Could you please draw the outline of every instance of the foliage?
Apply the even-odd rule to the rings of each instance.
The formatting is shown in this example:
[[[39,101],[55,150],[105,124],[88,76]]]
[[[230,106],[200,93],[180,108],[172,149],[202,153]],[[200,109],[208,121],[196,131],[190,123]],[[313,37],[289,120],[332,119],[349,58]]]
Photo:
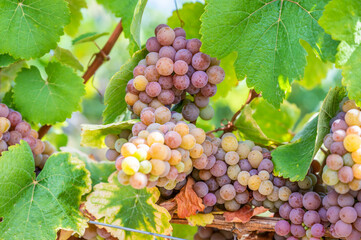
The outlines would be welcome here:
[[[61,228],[75,231],[81,235],[84,231],[88,221],[82,215],[79,210],[80,200],[82,195],[90,191],[90,180],[89,173],[82,162],[66,153],[60,153],[52,155],[48,160],[42,172],[36,177],[34,171],[34,160],[30,147],[25,141],[18,145],[10,147],[9,151],[4,153],[0,159],[0,192],[2,197],[0,199],[0,216],[4,219],[0,224],[0,239],[33,239],[35,235],[39,239],[55,239],[57,230]],[[41,231],[38,230],[41,225]]]
[[[171,217],[167,210],[155,204],[159,197],[159,192],[157,188],[137,190],[129,186],[122,186],[117,179],[117,173],[110,175],[108,183],[101,183],[95,186],[93,191],[87,198],[85,205],[86,210],[100,221],[108,224],[112,224],[150,232],[158,233],[167,235],[171,233],[172,229],[169,222]],[[106,230],[119,239],[153,239],[152,236],[111,228],[105,227]]]

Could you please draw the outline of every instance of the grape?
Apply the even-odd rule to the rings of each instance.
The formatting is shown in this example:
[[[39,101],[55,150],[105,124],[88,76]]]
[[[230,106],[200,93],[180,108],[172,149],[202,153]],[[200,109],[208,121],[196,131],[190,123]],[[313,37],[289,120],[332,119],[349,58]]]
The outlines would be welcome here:
[[[332,206],[327,210],[326,217],[327,215],[327,220],[332,223],[336,223],[340,218],[339,217],[339,213],[341,209],[340,207],[336,206]]]
[[[147,95],[151,98],[153,97],[157,97],[160,93],[162,89],[161,88],[160,84],[157,82],[149,82],[148,85],[147,85],[145,90]],[[150,101],[147,100],[148,104]]]
[[[24,121],[22,121],[18,123],[15,128],[15,131],[17,131],[23,136],[21,137],[25,137],[29,135],[31,130],[31,128],[30,124]],[[6,120],[8,121],[8,124],[10,124],[10,121]],[[3,125],[2,123],[1,125]],[[3,132],[5,132],[4,130]]]
[[[203,153],[203,149],[202,145],[199,144],[195,144],[194,149],[193,147],[190,151],[190,154],[191,158],[199,158]]]
[[[351,167],[345,166],[341,168],[338,172],[338,176],[339,180],[343,183],[348,183],[352,181],[354,176],[353,177],[353,172]]]
[[[248,155],[248,160],[253,168],[258,168],[258,167],[263,159],[263,155],[260,151],[254,150],[252,150]]]
[[[207,195],[208,191],[208,187],[206,183],[204,182],[198,181],[200,182],[196,182],[193,186],[193,190],[196,192],[197,196],[202,198]]]
[[[215,95],[217,91],[217,86],[209,83],[208,83],[202,88],[201,89],[201,94],[206,97],[211,97]]]
[[[199,110],[197,106],[195,104],[191,103],[188,103],[184,105],[182,109],[182,114],[185,119],[191,122],[195,122],[199,115]]]
[[[240,208],[240,204],[239,204],[233,199],[229,201],[226,201],[224,204],[224,208],[225,206],[226,210],[231,211],[236,211]]]
[[[216,161],[216,158],[212,155],[208,157],[207,158],[207,164],[204,168],[204,169],[209,170],[213,167]]]
[[[231,179],[226,175],[222,175],[224,176],[217,177],[216,180],[219,186],[221,187],[227,184],[230,184],[231,183]]]
[[[250,173],[246,171],[242,171],[238,174],[237,179],[237,181],[242,185],[247,186],[248,184],[249,179],[250,177]]]
[[[350,134],[345,137],[343,142],[344,146],[345,149],[350,152],[353,152],[360,148],[361,144],[361,137],[355,134]]]
[[[239,165],[236,164],[236,165],[229,166],[227,170],[227,174],[231,180],[237,180],[237,177],[241,170],[239,166]]]
[[[10,138],[7,143],[9,144],[7,145],[12,145],[19,144],[22,136],[21,135],[19,132],[15,131],[10,131]],[[9,116],[11,114],[10,112]]]
[[[203,197],[203,201],[205,206],[213,206],[215,205],[217,200],[215,195],[213,193],[209,193],[207,194]]]
[[[357,109],[357,106],[354,100],[346,100],[345,102],[341,102],[340,105],[342,104],[342,110],[345,112],[349,111],[351,109]],[[347,99],[346,97],[345,99]]]
[[[303,206],[308,210],[315,210],[319,208],[321,204],[321,199],[319,195],[317,193],[313,192],[307,192],[303,197],[302,203],[303,201]]]
[[[166,159],[168,155],[168,150],[167,146],[164,145],[160,143],[156,143],[152,144],[148,152],[151,157],[151,158],[156,159],[162,160],[166,160]]]
[[[143,91],[145,90],[148,83],[148,80],[142,75],[138,75],[138,76],[134,78],[133,83],[134,88],[139,91]]]
[[[358,229],[356,230],[361,231],[361,218],[357,218],[354,223],[353,225],[355,229]]]
[[[180,49],[180,51],[179,49],[175,55],[174,60],[175,61],[182,60],[188,64],[191,64],[192,58],[192,54],[189,50],[185,49]],[[191,68],[191,66],[189,66],[189,71]]]
[[[172,45],[173,42],[175,38],[175,32],[171,28],[167,26],[163,26],[163,27],[158,29],[156,33],[156,37],[158,42],[162,45],[164,46],[168,46]]]
[[[305,178],[303,180],[298,182],[298,185],[300,189],[302,189],[306,190],[311,188],[312,186],[312,180],[309,176],[305,176]]]
[[[197,106],[201,108],[206,107],[209,103],[209,97],[205,97],[202,95],[197,94],[194,98],[194,102]]]
[[[237,193],[242,193],[248,188],[245,186],[241,185],[238,181],[234,181],[233,183],[233,187],[234,186]]]
[[[283,201],[287,201],[292,192],[291,191],[288,187],[284,186],[282,186],[279,190],[279,199]]]
[[[281,220],[277,222],[275,226],[275,231],[278,235],[283,236],[285,236],[289,234],[291,227],[289,223],[288,222],[284,220]]]
[[[184,36],[180,36],[176,37],[172,45],[175,50],[177,51],[181,49],[184,49],[186,46],[186,40]]]
[[[152,98],[145,92],[140,92],[139,95],[139,100],[144,103],[147,104],[151,103],[153,99],[154,98]]]
[[[173,86],[173,80],[172,76],[160,76],[158,82],[160,84],[161,88],[167,90],[167,89],[171,89]]]
[[[340,119],[336,119],[332,124],[331,127],[331,131],[334,132],[338,130],[347,130],[348,126],[344,120]]]
[[[325,233],[325,229],[323,225],[319,223],[314,224],[311,228],[311,232],[312,236],[320,238],[324,236]]]
[[[296,238],[300,238],[306,235],[306,232],[302,225],[292,224],[291,225],[290,230],[293,236],[298,237]]]
[[[168,76],[172,74],[173,70],[173,63],[172,59],[165,57],[163,57],[159,59],[156,64],[156,69],[159,74],[164,76]]]
[[[252,190],[254,191],[259,189],[261,182],[261,180],[258,175],[255,175],[251,176],[248,180],[248,187]]]
[[[303,217],[303,222],[307,227],[311,227],[313,225],[317,223],[320,223],[321,221],[320,217],[317,211],[311,211],[313,210],[305,212],[304,216]]]
[[[7,118],[10,122],[11,126],[14,127],[19,123],[22,121],[22,116],[19,112],[15,111],[11,111],[8,115]]]
[[[222,138],[222,140],[221,145],[223,149],[227,152],[232,151],[236,151],[238,147],[238,142],[235,136],[232,134],[233,135],[226,136]]]
[[[4,140],[0,140],[0,156],[1,154],[1,153],[8,150],[8,146],[6,142]]]
[[[210,175],[209,171],[204,170],[200,170],[199,172],[199,176],[203,181],[204,179],[202,178],[205,172],[208,175],[207,178],[206,183],[208,187],[210,192],[213,192],[219,189],[219,186],[215,178],[211,176],[211,173]],[[208,176],[209,176],[211,177],[208,178]]]
[[[150,173],[152,168],[152,165],[150,161],[146,160],[140,162],[139,172],[146,174]]]
[[[299,208],[303,207],[303,196],[302,194],[298,192],[295,192],[291,194],[290,193],[289,200],[288,200],[291,207],[292,205],[292,208]]]
[[[135,77],[139,75],[144,75],[144,73],[146,66],[142,65],[139,65],[135,67],[133,71],[133,76]]]
[[[204,154],[203,154],[198,158],[193,159],[193,166],[197,169],[204,169],[206,167],[207,163],[207,156]]]
[[[361,239],[361,233],[359,231],[353,230],[352,230],[351,234],[347,237],[345,238],[348,240],[357,240]]]
[[[212,108],[213,107],[209,105],[207,106],[206,107],[201,109],[200,112],[199,116],[204,120],[211,120],[213,118],[214,114],[214,109]]]
[[[132,187],[136,189],[140,189],[145,188],[148,182],[147,176],[145,174],[138,172],[131,176],[129,182]]]
[[[354,191],[358,191],[361,190],[361,180],[355,179],[353,179],[348,185],[350,189]]]
[[[237,152],[233,151],[229,151],[231,152],[227,152],[225,155],[225,159],[224,157],[226,163],[229,165],[233,165],[238,163],[239,161],[239,154],[238,156]]]
[[[274,177],[273,180],[273,184],[278,187],[281,187],[285,185],[286,184],[286,180],[282,178],[278,177]],[[258,169],[260,169],[260,167],[262,164],[262,163],[264,160],[261,162],[261,163]]]
[[[268,172],[268,173],[272,173],[274,168],[273,163],[271,160],[267,159],[263,159],[260,163],[258,167],[258,171],[260,171],[264,170]],[[280,179],[279,177],[278,179]]]
[[[329,154],[331,155],[327,156],[326,161],[326,165],[330,168],[328,169],[335,170],[339,170],[343,165],[343,161],[342,157],[336,154]]]
[[[208,76],[208,81],[212,84],[217,84],[221,83],[224,79],[225,77],[225,73],[223,69],[221,67],[217,66],[212,66],[208,68],[206,72]]]
[[[147,40],[146,45],[146,49],[150,52],[158,52],[161,46],[157,40],[157,38],[155,37],[151,37]]]
[[[267,180],[263,181],[262,181],[260,185],[258,190],[261,194],[266,196],[272,193],[273,189],[273,185],[271,181]]]
[[[4,118],[8,117],[8,116],[10,112],[9,108],[7,107],[8,106],[2,103],[0,103],[0,117],[4,117]]]
[[[106,136],[104,142],[107,147],[111,149],[115,149],[115,143],[118,139],[118,136],[113,134],[110,134]]]
[[[240,204],[244,204],[248,203],[250,198],[249,197],[249,193],[246,189],[245,191],[241,193],[237,193],[235,197],[236,202]]]
[[[355,125],[360,126],[361,124],[360,119],[359,115],[360,117],[360,111],[357,109],[350,109],[350,110],[346,112],[345,119],[345,121],[348,125],[349,126]]]
[[[344,143],[340,142],[333,142],[330,147],[330,152],[334,154],[343,155],[347,153],[347,152],[344,146]]]
[[[330,149],[331,147],[332,142],[333,144],[332,134],[328,134],[324,137],[323,142],[324,144],[327,149]]]
[[[287,203],[282,204],[279,209],[279,213],[281,217],[285,219],[289,219],[290,211],[291,213],[292,207],[288,204],[290,203],[285,202]]]
[[[164,161],[156,159],[151,159],[150,162],[152,166],[151,173],[153,175],[159,176],[165,173],[166,171],[168,174],[166,167],[167,169],[167,166]]]
[[[179,133],[178,133],[174,131],[169,131],[165,136],[165,144],[166,144],[171,148],[175,148],[179,147],[182,141],[182,138]]]
[[[184,90],[188,88],[190,83],[189,77],[186,75],[177,75],[177,74],[173,76],[173,83],[174,87],[178,89],[179,90]]]
[[[125,101],[128,105],[132,106],[137,102],[139,98],[138,95],[133,94],[129,92],[127,93],[126,93],[125,97]]]
[[[225,162],[218,160],[217,160],[213,167],[210,170],[211,174],[216,177],[220,177],[226,174],[227,168],[227,166]]]
[[[124,172],[125,171],[120,170],[118,173],[117,177],[120,184],[125,185],[129,185],[130,178],[131,177]]]
[[[200,48],[202,44],[200,40],[195,38],[191,39],[190,38],[187,42],[186,47],[192,54],[197,54],[195,53],[199,52]]]
[[[331,186],[336,185],[338,182],[338,175],[337,171],[334,171],[330,169],[326,166],[325,165],[324,170],[322,175],[322,179],[325,184]]]
[[[172,166],[171,166],[169,171],[167,175],[166,174],[166,178],[168,178],[170,180],[176,180],[176,179],[178,175],[178,171],[176,167]]]
[[[339,215],[341,220],[346,223],[351,223],[355,222],[357,218],[357,214],[356,210],[352,207],[344,207],[340,210]]]
[[[229,201],[233,199],[236,195],[236,192],[234,186],[231,184],[226,184],[222,186],[220,190],[220,194],[223,199],[227,201]]]
[[[205,131],[203,129],[199,128],[194,128],[189,131],[189,133],[195,137],[196,141],[196,143],[201,144],[205,141],[206,137]]]
[[[252,167],[247,159],[243,159],[241,160],[240,160],[239,164],[241,168],[242,171],[249,171],[253,168]]]
[[[174,72],[178,75],[184,75],[188,77],[189,76],[185,75],[188,71],[188,65],[185,61],[181,60],[177,60],[174,64]]]
[[[158,99],[161,103],[165,105],[169,105],[172,104],[175,98],[174,92],[170,90],[162,90],[158,97]]]
[[[333,206],[338,204],[338,200],[339,194],[336,192],[332,190],[328,192],[327,196],[327,200],[329,204]]]
[[[173,47],[169,46],[163,46],[159,51],[159,58],[163,58],[163,57],[171,59],[173,62],[175,57],[176,51]]]
[[[165,123],[170,121],[171,117],[171,113],[169,109],[163,106],[161,106],[156,109],[154,113],[155,115],[155,119],[156,123],[165,124]]]
[[[337,131],[333,132],[332,136],[334,141],[336,142],[340,142],[343,141],[346,135],[346,132],[343,130],[335,130]]]
[[[356,163],[360,164],[361,162],[361,148],[357,150],[353,152],[352,151],[351,157],[352,155],[352,160]]]
[[[303,220],[303,215],[304,217],[305,211],[301,208],[294,208],[296,209],[292,209],[289,216],[290,219],[293,224],[302,224]]]
[[[182,142],[180,146],[180,147],[184,149],[189,150],[193,148],[195,146],[196,142],[195,138],[190,134],[189,134],[182,136]]]
[[[279,200],[279,188],[277,186],[273,186],[273,190],[272,190],[271,194],[267,195],[267,199],[273,202],[275,202]]]
[[[260,202],[262,202],[266,200],[267,198],[268,197],[262,194],[258,191],[253,191],[252,194],[254,199]]]
[[[191,82],[190,83],[187,89],[186,88],[187,93],[191,94],[189,95],[194,95],[200,92],[200,89],[195,87]]]
[[[351,134],[355,134],[359,136],[361,136],[361,128],[358,126],[351,126],[347,128],[346,133],[347,135]]]
[[[207,74],[203,71],[197,71],[195,72],[194,72],[191,78],[191,81],[193,85],[197,88],[203,88],[208,82],[208,78]]]
[[[337,235],[337,236],[342,237],[346,237],[350,235],[352,231],[352,225],[346,223],[341,220],[337,221],[334,228]]]

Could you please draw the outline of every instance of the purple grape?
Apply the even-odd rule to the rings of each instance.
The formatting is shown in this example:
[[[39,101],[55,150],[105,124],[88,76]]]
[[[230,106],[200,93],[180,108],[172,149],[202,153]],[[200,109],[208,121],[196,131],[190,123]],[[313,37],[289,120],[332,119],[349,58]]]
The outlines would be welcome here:
[[[321,199],[319,195],[317,193],[313,192],[307,192],[303,197],[302,203],[303,201],[303,206],[308,210],[315,210],[319,208],[321,204]]]
[[[267,196],[261,194],[257,191],[253,191],[253,196],[255,200],[260,201],[265,201],[267,198]]]
[[[339,195],[337,199],[337,202],[340,207],[353,206],[355,201],[354,200],[353,196],[350,194],[341,194],[343,195]]]
[[[323,237],[325,233],[325,229],[323,225],[319,223],[314,224],[311,228],[311,232],[312,236],[319,238]]]
[[[173,91],[171,90],[162,90],[158,97],[157,97],[160,102],[165,105],[169,105],[173,103],[175,96]]]
[[[333,154],[343,155],[347,153],[347,152],[343,145],[343,142],[333,142],[330,147],[330,152]]]
[[[186,75],[179,75],[175,74],[173,77],[173,83],[174,87],[178,89],[179,90],[184,90],[188,88],[190,83],[189,77]]]
[[[238,163],[241,169],[241,171],[250,171],[252,170],[252,166],[251,165],[247,159],[243,159],[238,162],[240,163]]]
[[[297,237],[298,238],[303,238],[301,237],[305,236],[306,232],[302,225],[292,224],[291,225],[290,230],[293,236]]]
[[[279,209],[279,213],[281,217],[285,219],[289,219],[290,211],[291,213],[292,207],[288,204],[290,203],[285,202],[287,203],[282,204]]]
[[[253,169],[249,171],[250,175],[251,176],[259,174],[257,173],[259,172],[255,169]]]
[[[303,217],[303,223],[308,227],[310,227],[316,223],[320,223],[321,221],[321,219],[317,211],[310,210],[312,211],[306,211],[306,212]]]
[[[209,170],[213,167],[216,161],[216,159],[214,155],[211,155],[207,157],[207,164],[204,169]]]
[[[216,204],[217,200],[216,196],[214,195],[216,194],[210,193],[206,194],[203,198],[203,201],[205,206],[214,206]]]
[[[160,58],[164,57],[169,58],[173,61],[174,61],[176,53],[176,51],[173,47],[169,46],[164,46],[160,48],[159,53],[159,58]]]
[[[241,193],[245,191],[247,188],[247,186],[245,186],[241,185],[238,181],[234,181],[233,186],[234,186],[237,193]]]
[[[342,238],[342,237],[346,237],[350,235],[352,231],[352,225],[344,222],[341,220],[340,220],[336,222],[334,228],[337,235]]]
[[[328,221],[327,218],[327,210],[324,208],[320,208],[318,211],[318,213],[320,217],[321,220],[325,222]]]
[[[334,132],[338,130],[342,130],[346,131],[348,127],[347,123],[343,120],[341,119],[337,119],[332,123],[331,127],[331,131]]]
[[[199,181],[200,182],[196,182],[193,186],[193,190],[196,192],[197,196],[203,198],[208,192],[208,187],[206,183],[205,182]]]
[[[8,117],[8,116],[10,112],[8,107],[6,107],[8,106],[2,103],[0,103],[0,117]]]
[[[285,236],[289,234],[291,226],[290,225],[287,221],[283,220],[281,220],[277,222],[275,226],[275,231],[278,235],[283,236]]]
[[[302,208],[303,206],[303,196],[302,194],[298,192],[296,192],[292,193],[289,197],[289,203],[291,207],[296,208]]]
[[[244,204],[248,203],[250,198],[249,197],[249,193],[247,190],[241,193],[236,194],[235,199],[239,204]]]
[[[215,178],[212,177],[204,182],[207,184],[209,191],[213,192],[217,190],[219,187],[219,186]]]
[[[286,180],[284,178],[278,177],[274,177],[273,180],[273,184],[278,187],[280,187],[285,186]],[[263,162],[262,160],[261,164]],[[260,172],[259,168],[258,169]]]
[[[185,37],[181,36],[177,36],[179,37],[176,37],[172,45],[175,50],[177,51],[181,49],[184,49],[186,46],[186,41]]]
[[[161,88],[167,90],[167,89],[171,89],[173,86],[173,80],[172,76],[160,76],[158,82],[160,84]]]
[[[201,92],[203,96],[208,97],[212,97],[216,94],[217,90],[217,86],[209,83],[207,83],[202,89],[201,87]]]
[[[186,62],[188,65],[191,64],[192,58],[192,54],[189,50],[185,49],[180,49],[180,50],[176,52],[174,59],[174,61],[182,60]]]
[[[198,107],[202,108],[206,107],[209,103],[209,97],[204,97],[203,95],[199,94],[197,94],[194,98],[195,103]]]
[[[184,105],[182,109],[182,114],[185,120],[192,122],[196,121],[199,115],[199,109],[195,104],[191,103],[188,103]]]
[[[151,37],[147,40],[146,45],[146,49],[150,52],[158,52],[160,50],[161,46],[157,40],[157,38],[155,37]]]
[[[191,80],[192,84],[197,88],[203,88],[208,82],[208,78],[207,74],[203,71],[197,71],[192,75]]]
[[[230,184],[231,183],[231,179],[227,176],[229,175],[223,175],[221,176],[216,178],[216,180],[219,186],[221,187],[227,184]]]
[[[272,173],[274,168],[273,162],[271,160],[267,159],[263,159],[259,165],[258,167],[258,171],[264,170],[270,173]],[[284,182],[283,185],[281,186],[284,186]],[[281,187],[280,185],[279,187]]]
[[[187,89],[186,90],[190,95],[194,95],[200,92],[200,89],[195,87],[191,82],[190,83]]]
[[[334,206],[330,207],[327,211],[327,220],[331,223],[335,223],[340,219],[339,217],[339,213],[341,209],[341,208],[337,206]]]
[[[351,223],[355,222],[357,218],[357,214],[356,210],[352,207],[344,207],[340,210],[339,215],[341,220],[346,223]]]
[[[223,161],[217,160],[213,167],[210,170],[211,174],[216,177],[220,177],[226,174],[227,170],[227,164]],[[217,181],[220,186],[222,185]]]
[[[146,87],[146,92],[148,96],[153,97],[157,97],[160,93],[162,89],[159,83],[157,82],[149,82]]]
[[[303,220],[303,215],[304,217],[305,211],[301,208],[294,208],[296,209],[292,209],[289,216],[290,219],[293,224],[302,224]]]

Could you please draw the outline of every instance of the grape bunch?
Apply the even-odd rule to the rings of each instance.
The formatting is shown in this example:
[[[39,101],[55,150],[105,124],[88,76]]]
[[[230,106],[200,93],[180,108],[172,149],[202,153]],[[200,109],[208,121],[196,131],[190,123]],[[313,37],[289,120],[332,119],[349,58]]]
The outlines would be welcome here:
[[[198,227],[197,233],[195,234],[193,239],[196,240],[233,240],[234,238],[234,236],[232,232],[223,230],[219,230],[215,228],[207,227]]]
[[[221,83],[225,76],[225,71],[219,66],[219,61],[199,51],[202,43],[199,39],[186,39],[186,32],[181,28],[177,28],[173,29],[163,23],[155,28],[155,36],[148,39],[146,43],[146,48],[149,52],[146,57],[140,61],[133,71],[134,78],[127,83],[125,100],[129,108],[136,117],[140,117],[141,110],[149,106],[155,109],[161,106],[165,106],[170,107],[175,104],[179,104],[183,100],[182,114],[185,120],[191,122],[195,122],[199,115],[202,119],[208,120],[212,118],[214,114],[214,109],[209,105],[209,98],[215,95],[217,90],[217,84]]]
[[[201,129],[192,124],[184,122],[181,114],[176,112],[171,112],[167,107],[161,106],[156,109],[149,107],[143,109],[141,113],[141,121],[133,125],[132,132],[124,131],[119,135],[108,135],[105,139],[105,143],[109,148],[106,155],[108,159],[114,161],[118,172],[118,179],[121,184],[126,185],[130,184],[134,188],[138,189],[157,186],[166,190],[170,191],[175,188],[179,182],[182,187],[185,183],[185,179],[193,170],[193,163],[205,158],[204,149],[204,144],[206,137],[206,133]]]
[[[330,152],[326,159],[326,165],[323,170],[322,179],[325,184],[334,188],[337,193],[344,194],[351,190],[358,191],[361,189],[361,114],[360,110],[352,100],[346,100],[341,103],[341,110],[337,115],[337,116],[330,121],[331,128],[331,132],[324,137],[324,145]]]
[[[319,239],[325,235],[326,228],[328,224],[326,216],[326,210],[322,206],[322,201],[321,195],[313,191],[309,191],[304,194],[297,192],[290,194],[288,201],[281,205],[279,209],[279,215],[284,219],[279,221],[278,221],[275,227],[275,231],[277,235],[277,239],[286,239],[286,238],[291,240],[296,239]]]
[[[31,125],[22,119],[22,115],[18,112],[11,109],[6,105],[0,102],[0,157],[2,154],[2,152],[7,151],[9,146],[15,145],[20,143],[20,139],[26,141],[29,145],[34,156],[35,162],[36,167],[43,168],[44,165],[49,156],[56,150],[49,142],[38,139],[38,132],[31,128]]]

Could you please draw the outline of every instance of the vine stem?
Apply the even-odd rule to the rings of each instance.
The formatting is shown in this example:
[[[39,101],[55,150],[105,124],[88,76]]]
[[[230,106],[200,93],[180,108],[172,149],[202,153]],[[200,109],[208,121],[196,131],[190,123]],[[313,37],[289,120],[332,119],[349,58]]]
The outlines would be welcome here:
[[[220,131],[227,132],[231,132],[236,128],[234,124],[235,122],[235,121],[242,111],[246,105],[250,103],[254,99],[260,96],[262,94],[255,93],[257,92],[253,89],[252,88],[249,92],[249,93],[248,97],[246,101],[237,112],[233,115],[231,119],[227,124],[226,126],[215,129],[207,132],[207,134]]]
[[[95,56],[96,56],[82,77],[84,81],[83,83],[86,84],[89,80],[95,73],[97,70],[104,62],[109,60],[109,54],[123,30],[122,21],[120,20],[113,32],[104,46]],[[52,126],[50,125],[44,125],[38,130],[39,138],[39,139],[43,138],[45,134],[49,131]]]

